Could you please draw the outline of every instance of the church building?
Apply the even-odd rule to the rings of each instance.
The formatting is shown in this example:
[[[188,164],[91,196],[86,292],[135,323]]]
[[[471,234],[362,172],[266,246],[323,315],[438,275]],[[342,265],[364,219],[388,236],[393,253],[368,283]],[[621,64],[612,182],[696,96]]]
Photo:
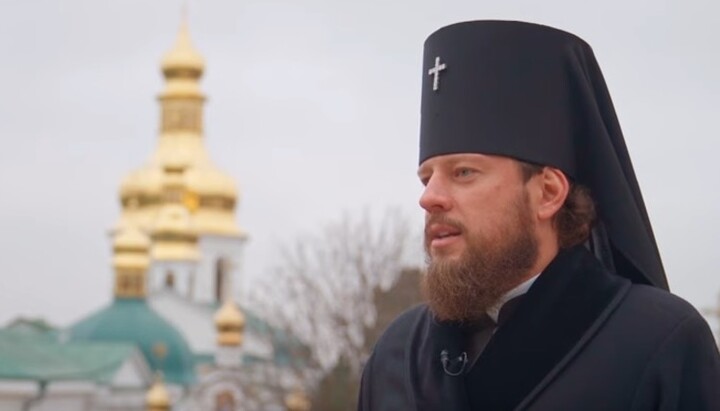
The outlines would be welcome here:
[[[107,411],[173,410],[178,411],[230,411],[308,409],[309,403],[297,389],[301,384],[292,369],[298,365],[290,353],[300,343],[236,303],[233,288],[241,273],[243,249],[248,234],[237,224],[235,211],[240,197],[234,179],[216,167],[204,145],[203,116],[205,97],[199,85],[206,64],[191,42],[187,25],[184,21],[173,48],[162,59],[161,70],[166,84],[158,97],[161,110],[157,147],[148,160],[124,179],[120,186],[121,215],[110,231],[113,254],[114,287],[109,303],[65,328],[55,329],[41,322],[19,319],[0,330],[0,410]]]

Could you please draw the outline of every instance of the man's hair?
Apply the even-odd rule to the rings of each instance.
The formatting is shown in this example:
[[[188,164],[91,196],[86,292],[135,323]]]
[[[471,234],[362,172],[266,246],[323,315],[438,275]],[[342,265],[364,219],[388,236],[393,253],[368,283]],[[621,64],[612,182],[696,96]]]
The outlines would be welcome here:
[[[554,217],[553,223],[557,231],[558,237],[558,244],[560,248],[568,248],[585,242],[588,238],[596,219],[596,215],[595,204],[587,187],[577,183],[571,182],[567,197],[563,205],[558,211]],[[524,183],[534,176],[542,172],[545,166],[522,161],[519,162]]]

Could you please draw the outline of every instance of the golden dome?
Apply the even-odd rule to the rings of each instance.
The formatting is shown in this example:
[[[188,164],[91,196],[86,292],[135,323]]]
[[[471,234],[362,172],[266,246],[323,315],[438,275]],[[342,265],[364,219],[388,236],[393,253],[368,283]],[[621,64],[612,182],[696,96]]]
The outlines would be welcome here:
[[[214,235],[246,239],[246,233],[238,227],[234,212],[239,195],[234,179],[214,166],[207,153],[202,135],[204,95],[200,89],[199,81],[205,68],[204,59],[192,44],[185,19],[181,24],[174,46],[162,59],[162,70],[166,78],[165,87],[159,96],[160,108],[160,121],[158,145],[147,164],[126,176],[120,187],[120,198],[122,205],[122,213],[114,231],[127,224],[131,224],[152,235],[151,255],[153,260],[199,260],[197,242],[199,236]],[[166,203],[173,203],[173,209],[168,209]]]
[[[119,228],[114,237],[113,242],[113,265],[117,273],[128,271],[142,271],[146,270],[150,263],[149,259],[150,239],[136,227],[127,225]]]
[[[137,228],[136,226],[127,225],[119,227],[114,237],[113,246],[115,252],[122,251],[138,251],[140,252],[149,250],[150,246],[150,238]]]
[[[245,324],[245,317],[233,301],[226,301],[217,312],[215,315],[214,320],[216,327],[225,329],[242,330]]]
[[[186,170],[184,176],[185,186],[196,204],[193,208],[193,219],[194,227],[198,233],[238,237],[245,238],[244,232],[239,228],[235,219],[234,210],[238,200],[238,193],[233,179],[216,168],[209,163],[203,162]]]
[[[158,209],[159,209],[159,204],[148,204],[142,205],[134,198],[130,198],[126,203],[125,207],[122,211],[118,220],[111,229],[111,234],[120,231],[125,225],[132,225],[137,227],[144,232],[149,232],[155,221]]]
[[[162,193],[163,177],[163,172],[159,167],[146,166],[132,172],[121,183],[120,191],[121,199],[124,200],[134,195],[159,195]]]
[[[184,236],[194,236],[189,212],[183,205],[174,203],[173,203],[163,205],[159,212],[153,228],[153,238],[157,234],[170,234]]]
[[[234,180],[229,176],[209,164],[197,165],[186,170],[185,175],[185,180],[187,188],[200,196],[217,196],[233,200],[236,199],[238,194],[236,189]]]
[[[288,411],[309,411],[311,406],[310,401],[302,390],[297,389],[286,397],[285,402]]]
[[[191,77],[196,78],[201,76],[205,66],[204,59],[195,49],[192,45],[189,34],[187,23],[183,21],[180,28],[174,47],[164,57],[161,64],[162,70],[164,74],[167,78],[174,77]]]
[[[218,335],[218,344],[226,346],[238,346],[242,344],[243,337],[242,333],[245,325],[245,317],[236,305],[232,301],[228,300],[222,306],[215,315],[214,320]]]
[[[183,205],[172,203],[163,205],[160,210],[153,228],[152,239],[152,246],[151,255],[153,260],[164,261],[198,261],[200,256],[197,245],[197,235],[192,227],[190,216],[188,211]]]
[[[158,377],[146,394],[145,401],[147,411],[165,411],[170,409],[171,402],[169,393],[162,381],[162,377]]]

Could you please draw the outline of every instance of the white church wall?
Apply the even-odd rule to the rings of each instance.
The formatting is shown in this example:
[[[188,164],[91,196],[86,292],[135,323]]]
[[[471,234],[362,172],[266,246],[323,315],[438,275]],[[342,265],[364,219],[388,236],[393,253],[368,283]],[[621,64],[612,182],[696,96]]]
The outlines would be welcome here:
[[[216,332],[213,319],[214,311],[206,307],[199,306],[169,291],[163,291],[150,295],[148,300],[152,308],[181,332],[190,346],[191,350],[195,353],[214,353],[216,345]]]
[[[46,389],[42,396],[30,409],[32,411],[90,411],[94,409],[94,405],[97,387],[94,383],[88,382],[53,382],[48,384]]]
[[[149,367],[139,352],[135,352],[133,355],[128,357],[119,368],[115,375],[113,376],[112,385],[115,388],[137,388],[142,389],[148,385],[152,377]]]
[[[221,346],[216,349],[215,356],[215,365],[222,367],[240,367],[242,360],[242,348],[234,346]]]
[[[37,395],[39,391],[39,386],[36,382],[22,381],[11,381],[5,380],[0,382],[0,410],[5,411],[22,411],[25,404]]]
[[[26,400],[21,398],[3,398],[0,393],[0,410],[7,411],[23,411],[23,405]]]
[[[235,237],[217,236],[202,236],[199,240],[198,245],[201,258],[198,266],[195,287],[195,294],[194,301],[202,303],[212,303],[219,302],[216,288],[217,282],[217,269],[218,263],[221,259],[225,261],[225,274],[231,278],[230,282],[234,292],[238,290],[239,283],[242,264],[242,252],[244,239]]]
[[[145,411],[145,398],[147,394],[148,387],[134,388],[136,389],[122,388],[107,388],[98,394],[98,401],[94,411]],[[171,404],[176,404],[182,401],[185,394],[183,387],[177,385],[165,383],[165,385],[171,399]]]
[[[145,409],[145,397],[147,392],[147,388],[143,389],[125,390],[107,390],[98,400],[95,410],[100,411],[140,411]]]
[[[148,289],[150,293],[170,288],[176,293],[186,298],[192,299],[197,278],[197,263],[184,261],[153,261],[149,273],[148,280]],[[172,277],[172,286],[168,286],[168,277]]]

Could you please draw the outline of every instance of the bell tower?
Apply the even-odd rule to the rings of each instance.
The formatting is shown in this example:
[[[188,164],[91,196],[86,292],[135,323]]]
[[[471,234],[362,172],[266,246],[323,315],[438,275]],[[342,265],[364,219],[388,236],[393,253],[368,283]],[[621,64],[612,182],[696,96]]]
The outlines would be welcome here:
[[[148,281],[148,294],[151,299],[154,292],[171,290],[193,302],[202,303],[221,303],[228,284],[234,284],[233,278],[239,275],[243,245],[248,235],[237,225],[235,210],[240,198],[234,179],[216,167],[210,158],[204,144],[204,107],[206,98],[200,87],[200,81],[205,69],[205,61],[192,44],[186,19],[183,19],[174,45],[161,60],[161,71],[166,84],[158,97],[160,112],[157,147],[145,165],[129,174],[123,181],[120,188],[121,217],[116,227],[131,225],[137,228],[151,239],[151,266]]]

